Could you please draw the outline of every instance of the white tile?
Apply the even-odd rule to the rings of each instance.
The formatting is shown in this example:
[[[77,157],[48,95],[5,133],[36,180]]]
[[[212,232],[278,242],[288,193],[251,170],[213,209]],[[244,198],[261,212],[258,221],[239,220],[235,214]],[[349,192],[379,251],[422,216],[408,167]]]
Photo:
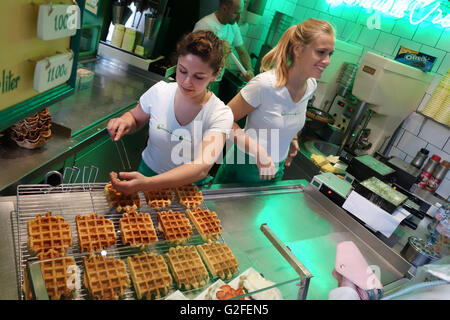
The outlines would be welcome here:
[[[438,74],[442,74],[442,75],[446,74],[448,70],[450,67],[450,53],[447,53],[443,60],[443,61],[440,66],[438,70],[437,71]]]
[[[446,145],[444,146],[443,151],[449,154],[450,154],[450,137],[447,141]]]
[[[436,193],[446,199],[450,196],[450,180],[448,179],[444,179],[441,183],[436,191]],[[447,174],[447,178],[449,176],[448,172]]]
[[[399,158],[403,160],[406,158],[407,154],[404,152],[393,146],[390,151],[388,155],[389,156],[394,156]]]
[[[392,145],[395,146],[397,146],[403,135],[405,131],[405,129],[401,128],[398,131],[397,136],[396,136],[394,141]]]
[[[434,91],[436,87],[440,82],[442,80],[443,76],[439,74],[436,74],[433,78],[429,86],[426,91],[426,93],[432,94]]]
[[[427,120],[419,133],[418,137],[430,143],[440,149],[442,149],[450,136],[450,130],[442,125],[439,124],[431,120]]]
[[[291,2],[286,2],[284,7],[284,11],[287,15],[292,16],[293,12],[294,13],[296,6],[296,4]]]
[[[379,36],[374,48],[384,53],[389,55],[393,55],[397,53],[395,52],[394,54],[394,50],[400,38],[397,36],[389,34],[385,32],[381,32],[380,36]]]
[[[429,153],[429,157],[433,156],[434,154],[438,155],[441,159],[441,161],[446,160],[446,161],[450,161],[450,154],[447,153],[441,149],[431,144],[428,144],[425,148],[430,151]]]
[[[423,116],[415,112],[413,112],[406,118],[402,124],[402,128],[409,131],[411,133],[415,135],[418,135],[421,127],[425,119]]]
[[[415,158],[409,155],[407,155],[405,159],[405,162],[410,163],[411,163],[411,161]]]
[[[297,5],[295,10],[293,14],[293,22],[294,24],[298,24],[304,21],[305,11],[306,13],[306,8],[302,6],[298,5]]]
[[[415,156],[418,151],[422,148],[424,148],[427,144],[427,142],[410,133],[409,131],[405,131],[397,146],[397,148],[411,156]]]
[[[314,8],[316,5],[318,1],[319,0],[299,0],[298,3],[300,5],[310,8]],[[276,1],[274,2],[282,2],[278,0]]]
[[[428,103],[431,97],[431,94],[427,93],[425,93],[418,107],[417,106],[417,111],[421,111],[424,110],[424,109]]]

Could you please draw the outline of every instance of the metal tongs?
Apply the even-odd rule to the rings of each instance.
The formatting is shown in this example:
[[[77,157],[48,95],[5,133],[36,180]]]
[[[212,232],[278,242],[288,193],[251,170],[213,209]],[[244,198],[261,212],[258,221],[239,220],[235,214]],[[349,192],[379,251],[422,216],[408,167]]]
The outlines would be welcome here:
[[[61,186],[62,191],[66,191],[71,188],[70,186],[77,183],[79,176],[81,172],[80,168],[74,166],[71,167],[65,167],[63,175],[58,171],[52,171],[48,172],[45,176],[45,183],[49,185],[49,178],[54,175],[58,176],[59,183],[55,186]],[[83,166],[82,180],[81,181],[83,189],[90,186],[91,183],[95,183],[97,178],[99,169],[93,165],[89,166]]]
[[[120,141],[115,141],[114,143],[121,162],[122,166],[125,171],[131,171],[132,169],[127,152],[125,145],[122,139],[118,140]],[[119,146],[120,143],[120,148]]]

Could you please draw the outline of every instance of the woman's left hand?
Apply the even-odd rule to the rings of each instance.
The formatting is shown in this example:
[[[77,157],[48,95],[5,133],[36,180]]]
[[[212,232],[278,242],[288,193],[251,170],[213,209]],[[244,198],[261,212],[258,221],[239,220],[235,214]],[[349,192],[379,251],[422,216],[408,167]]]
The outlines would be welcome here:
[[[287,158],[285,161],[285,166],[288,167],[291,165],[293,159],[297,154],[300,150],[297,139],[293,139],[290,144],[289,153]]]
[[[145,181],[147,177],[138,172],[134,171],[135,172],[120,172],[118,176],[116,172],[110,172],[111,184],[116,190],[125,194],[131,194],[140,191],[144,190]],[[124,179],[125,180],[120,180],[120,179]]]

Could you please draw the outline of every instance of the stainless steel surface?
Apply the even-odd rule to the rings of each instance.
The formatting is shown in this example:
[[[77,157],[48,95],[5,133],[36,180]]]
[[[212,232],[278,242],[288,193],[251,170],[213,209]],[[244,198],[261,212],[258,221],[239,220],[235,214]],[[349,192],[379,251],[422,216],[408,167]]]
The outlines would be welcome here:
[[[11,250],[14,246],[12,234],[12,227],[11,214],[14,210],[14,197],[0,197],[0,300],[8,300],[17,299],[18,295],[17,286],[16,260],[14,250]]]
[[[358,246],[370,265],[375,265],[380,268],[382,284],[388,284],[409,275],[411,265],[400,256],[399,251],[395,252],[379,239],[340,208],[319,192],[309,187],[303,191],[293,192],[287,186],[279,189],[277,194],[261,194],[257,191],[249,193],[245,196],[235,193],[240,198],[235,198],[229,189],[221,190],[228,195],[220,198],[214,194],[209,202],[209,191],[204,191],[206,203],[210,209],[216,211],[219,215],[224,227],[235,241],[241,244],[242,249],[257,266],[274,279],[282,278],[284,272],[292,271],[288,263],[281,265],[272,263],[273,258],[279,254],[269,241],[263,237],[259,231],[259,226],[265,222],[281,240],[314,276],[310,282],[307,299],[327,299],[329,291],[337,286],[337,282],[331,274],[335,261],[336,247],[339,242],[351,240]],[[286,189],[286,193],[279,192]]]
[[[210,189],[203,189],[206,207],[218,213],[225,232],[224,239],[232,248],[240,248],[235,252],[240,262],[246,259],[258,270],[269,280],[279,283],[299,277],[287,261],[279,261],[280,253],[270,242],[259,229],[265,222],[291,252],[314,276],[310,282],[307,299],[327,299],[329,290],[335,288],[337,283],[331,274],[334,264],[336,247],[339,242],[351,240],[358,246],[370,265],[375,265],[380,268],[382,284],[386,285],[400,281],[406,276],[410,276],[409,272],[412,266],[399,255],[410,234],[400,227],[396,233],[397,239],[390,238],[394,243],[387,245],[319,192],[309,187],[302,189],[309,182],[303,180],[283,181],[271,187],[233,188],[223,185],[215,185]],[[0,201],[12,203],[8,207],[0,206],[0,212],[2,235],[0,239],[1,257],[0,264],[1,270],[8,270],[8,273],[0,273],[0,284],[6,284],[0,292],[14,299],[18,298],[17,284],[15,274],[14,251],[11,245],[13,234],[5,222],[10,221],[10,213],[15,197],[2,197]],[[284,285],[283,293],[289,299],[297,299],[298,288],[293,281]],[[69,205],[56,201],[52,205],[69,214],[77,214],[73,202]],[[92,198],[84,199],[84,203],[92,203]],[[424,218],[423,225],[427,223]],[[424,228],[419,226],[418,230]],[[11,297],[15,293],[16,297]]]
[[[18,284],[22,285],[24,278],[24,269],[25,265],[40,263],[34,253],[30,251],[28,243],[28,221],[48,211],[52,212],[52,216],[62,216],[70,225],[74,245],[69,247],[66,254],[74,257],[76,265],[79,269],[78,280],[81,281],[84,270],[83,258],[91,255],[81,251],[78,240],[75,218],[78,215],[85,215],[95,211],[99,216],[105,216],[113,222],[117,237],[116,243],[112,246],[99,251],[106,253],[108,257],[113,257],[125,260],[128,257],[140,252],[140,249],[124,244],[120,235],[120,221],[122,214],[109,207],[104,192],[105,183],[97,183],[87,184],[79,184],[63,185],[56,187],[45,185],[29,185],[19,186],[17,200],[17,211],[13,218],[17,219],[17,231],[14,236],[17,240],[18,272],[20,276]],[[148,247],[150,251],[163,255],[168,252],[173,245],[166,241],[162,232],[157,229],[157,236],[159,240]],[[142,202],[141,212],[150,213],[154,227],[158,225],[156,210],[148,206],[142,193],[139,194]],[[204,243],[197,230],[193,228],[193,234],[184,245],[196,245]],[[76,299],[88,299],[88,293],[85,287],[81,286],[76,289]],[[184,213],[185,207],[174,200],[166,210],[180,211]],[[132,286],[125,290],[123,299],[135,299],[134,290]],[[184,295],[193,298],[202,290],[188,290]],[[242,272],[244,267],[248,268],[250,265],[241,259],[241,264],[237,272]],[[169,295],[177,289],[174,282],[170,289]],[[208,209],[204,203],[199,208]],[[217,241],[224,242],[223,237]],[[297,280],[298,276],[290,279]],[[20,298],[25,298],[21,293]],[[214,279],[210,279],[211,284]]]
[[[413,265],[417,267],[427,264],[434,261],[438,259],[438,255],[425,246],[425,242],[421,239],[414,237],[409,237],[407,244],[405,246],[401,252],[401,255],[409,262]]]
[[[365,114],[367,109],[368,109],[366,102],[362,101],[360,104],[357,108],[357,110],[350,121],[350,122],[346,129],[342,143],[338,151],[338,154],[341,154],[345,146],[351,139],[351,135],[353,134],[360,123]]]
[[[49,110],[54,122],[69,128],[72,130],[72,136],[77,135],[81,131],[90,127],[93,123],[110,116],[116,112],[121,108],[132,105],[137,103],[141,95],[146,92],[149,88],[159,81],[164,80],[164,78],[154,73],[147,72],[116,60],[99,57],[97,60],[80,64],[82,67],[90,70],[95,73],[92,84],[89,88],[77,91],[74,95],[50,107]]]
[[[282,242],[265,223],[261,225],[260,229],[263,233],[286,260],[297,273],[300,277],[301,281],[299,288],[298,299],[300,300],[304,300],[306,299],[310,281],[313,275],[309,271],[292,253],[289,248],[285,246]]]
[[[138,69],[117,61],[99,57],[97,60],[80,64],[96,73],[90,88],[77,91],[71,96],[49,107],[53,122],[58,125],[52,126],[52,139],[39,149],[29,150],[18,147],[6,137],[1,138],[0,145],[0,160],[3,164],[0,168],[0,191],[4,194],[10,195],[15,190],[15,186],[21,183],[37,183],[43,180],[45,174],[49,171],[63,168],[64,161],[75,153],[98,139],[100,135],[105,128],[109,119],[135,106],[140,96],[154,84],[164,78],[156,74]],[[13,186],[12,190],[4,190],[7,188]],[[27,176],[27,181],[21,181]]]

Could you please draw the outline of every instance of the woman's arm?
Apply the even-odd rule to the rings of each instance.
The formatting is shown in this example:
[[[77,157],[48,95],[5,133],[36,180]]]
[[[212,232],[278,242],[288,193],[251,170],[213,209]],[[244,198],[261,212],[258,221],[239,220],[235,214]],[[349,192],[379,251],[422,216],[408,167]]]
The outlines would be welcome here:
[[[121,117],[112,119],[108,122],[107,129],[110,136],[113,141],[118,141],[122,137],[127,134],[131,133],[140,129],[149,121],[150,117],[147,113],[144,112],[139,102],[136,107],[129,111],[123,114]]]
[[[245,133],[236,122],[234,122],[231,135],[235,144],[241,149],[255,158],[260,172],[260,178],[264,179],[266,178],[270,180],[274,177],[276,173],[274,164],[267,152],[261,145],[247,135]],[[253,111],[255,108],[245,101],[245,100],[239,92],[229,103],[228,105],[232,110],[234,116],[234,120],[237,121],[241,119],[246,115]]]
[[[111,181],[113,186],[117,190],[126,194],[144,190],[150,190],[174,187],[190,184],[207,176],[209,171],[221,153],[225,144],[225,134],[213,131],[206,134],[202,142],[200,150],[196,155],[194,161],[179,166],[164,173],[151,177],[146,177],[137,172],[120,172],[120,178],[125,180],[119,180],[116,173],[110,173]]]

